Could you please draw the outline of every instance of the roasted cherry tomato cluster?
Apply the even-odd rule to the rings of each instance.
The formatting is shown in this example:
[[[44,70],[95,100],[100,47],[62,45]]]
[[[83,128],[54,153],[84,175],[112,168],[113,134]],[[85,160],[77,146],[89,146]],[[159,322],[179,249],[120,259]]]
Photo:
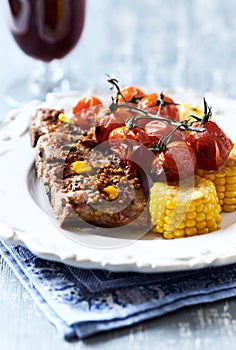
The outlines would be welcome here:
[[[108,142],[113,152],[118,155],[126,162],[137,162],[139,166],[150,172],[156,181],[163,181],[172,182],[187,178],[194,175],[197,168],[209,170],[216,170],[224,163],[233,147],[233,143],[216,123],[211,120],[211,110],[204,99],[204,112],[201,119],[199,116],[180,121],[177,105],[172,98],[161,93],[146,94],[139,87],[131,86],[120,89],[115,79],[110,81],[117,91],[109,107],[105,108],[99,98],[91,96],[79,100],[72,110],[75,123],[85,130],[93,128],[97,143]]]

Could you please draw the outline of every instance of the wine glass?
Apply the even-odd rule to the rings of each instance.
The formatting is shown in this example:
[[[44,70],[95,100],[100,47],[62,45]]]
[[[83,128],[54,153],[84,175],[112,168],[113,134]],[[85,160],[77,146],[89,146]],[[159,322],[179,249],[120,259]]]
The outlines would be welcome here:
[[[36,98],[42,100],[48,92],[68,90],[70,87],[70,79],[64,76],[63,70],[59,66],[58,61],[68,54],[75,47],[81,36],[84,25],[86,5],[86,0],[7,0],[7,9],[9,16],[10,29],[14,39],[23,52],[36,60],[36,67],[32,73],[22,81],[17,81],[12,84],[7,93],[8,102],[17,105],[31,100]],[[27,75],[27,68],[23,67]]]

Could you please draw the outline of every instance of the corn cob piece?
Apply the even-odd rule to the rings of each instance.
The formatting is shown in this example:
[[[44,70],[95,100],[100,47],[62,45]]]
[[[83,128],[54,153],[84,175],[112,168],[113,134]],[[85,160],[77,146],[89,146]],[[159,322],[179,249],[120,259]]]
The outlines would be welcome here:
[[[163,234],[163,237],[167,239],[187,237],[208,233],[219,229],[221,224],[220,207],[214,184],[209,180],[196,176],[194,186],[181,187],[160,182],[155,183],[151,189],[149,206],[153,229],[153,231]]]
[[[185,103],[177,105],[177,108],[179,112],[180,120],[183,120],[187,118],[191,115],[198,116],[196,117],[202,118],[204,114],[204,111],[198,106],[193,106],[189,104]],[[195,120],[192,118],[190,118],[190,120]]]
[[[220,205],[222,211],[229,212],[236,210],[236,143],[228,158],[222,166],[216,171],[211,170],[211,171],[200,169],[197,170],[197,174],[202,177],[210,180],[214,183],[219,200]]]

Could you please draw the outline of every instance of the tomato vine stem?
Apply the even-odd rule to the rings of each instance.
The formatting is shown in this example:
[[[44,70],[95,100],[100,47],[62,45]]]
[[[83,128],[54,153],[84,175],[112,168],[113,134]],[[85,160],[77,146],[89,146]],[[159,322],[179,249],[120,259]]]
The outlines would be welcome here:
[[[168,102],[164,101],[164,95],[162,91],[157,101],[159,101],[159,106],[158,110],[156,114],[149,113],[149,112],[138,107],[133,106],[133,104],[129,104],[125,99],[119,87],[118,80],[114,78],[108,77],[107,81],[112,85],[111,89],[116,88],[117,92],[112,98],[112,101],[109,107],[110,113],[114,113],[119,108],[124,108],[124,110],[134,113],[132,117],[127,119],[125,124],[128,129],[130,129],[141,126],[136,123],[141,120],[151,121],[154,120],[159,120],[167,123],[183,131],[189,130],[190,131],[202,132],[206,130],[203,126],[205,121],[202,121],[211,111],[206,102],[204,97],[204,106],[205,110],[204,115],[202,119],[192,115],[185,119],[181,121],[174,121],[170,119],[161,116],[160,114],[163,107],[164,109],[166,105],[175,104],[177,103]],[[201,121],[200,125],[196,127],[192,126],[195,121]],[[119,96],[121,96],[124,102],[119,104]],[[193,122],[191,118],[195,119]]]

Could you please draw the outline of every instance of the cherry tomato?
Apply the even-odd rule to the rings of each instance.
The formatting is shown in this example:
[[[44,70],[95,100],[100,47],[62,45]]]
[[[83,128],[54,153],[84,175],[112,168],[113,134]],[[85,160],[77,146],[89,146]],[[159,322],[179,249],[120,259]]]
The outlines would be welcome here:
[[[175,141],[169,143],[164,151],[157,153],[154,160],[151,165],[151,173],[154,177],[154,181],[162,181],[173,182],[186,179],[195,174],[197,162],[196,155],[193,149],[189,146],[183,141]]]
[[[121,126],[114,129],[115,123],[111,125],[112,131],[110,128],[109,140],[118,139],[125,139],[134,140],[140,143],[149,148],[153,148],[157,145],[160,140],[163,141],[170,135],[168,142],[173,141],[183,141],[184,139],[182,132],[171,125],[165,122],[157,120],[153,120],[155,121],[148,122],[143,128],[139,127],[135,127],[129,130],[126,126]],[[110,127],[109,123],[107,129]]]
[[[95,125],[95,118],[102,106],[102,102],[99,98],[92,96],[88,96],[90,97],[84,97],[80,99],[77,103],[72,109],[73,117],[75,124],[80,126],[81,128],[86,130],[90,128]]]
[[[192,132],[188,133],[185,139],[186,143],[191,146],[194,150],[196,154],[197,158],[197,162],[198,168],[209,170],[217,170],[224,162],[228,158],[229,154],[233,147],[233,143],[226,135],[223,131],[215,122],[211,121],[207,121],[203,126],[206,130],[202,132],[190,131]],[[192,126],[196,127],[199,125],[199,121]]]
[[[119,98],[118,102],[120,103],[125,102],[129,102],[137,104],[139,101],[141,99],[146,95],[139,87],[129,86],[121,89],[121,92],[124,98],[123,100],[122,96],[119,96]]]
[[[109,134],[115,129],[119,127],[125,126],[126,120],[130,118],[132,114],[124,108],[118,108],[115,112],[110,114],[110,110],[108,108],[104,109],[99,113],[97,117],[96,122],[95,132],[97,140],[100,143],[106,141],[109,139]]]
[[[77,103],[72,109],[73,114],[76,114],[82,111],[82,110],[86,110],[92,107],[97,106],[101,106],[102,104],[101,100],[99,98],[92,96],[88,96],[90,97],[84,97],[80,99]]]
[[[158,112],[160,103],[159,100],[160,95],[156,93],[153,93],[149,95],[144,97],[140,100],[140,107],[144,110],[148,110],[150,113],[155,114]],[[173,100],[169,97],[164,95],[164,100],[167,104],[163,107],[161,108],[160,115],[174,121],[179,121],[179,113],[177,108]]]
[[[114,129],[109,136],[109,142],[111,146],[112,151],[125,161],[130,161],[135,163],[143,168],[147,169],[150,165],[153,158],[153,153],[147,148],[150,144],[150,139],[146,133],[145,130],[139,127],[135,128],[129,129],[125,126]]]
[[[150,140],[150,146],[153,145],[157,144],[160,140],[164,141],[165,138],[173,132],[172,136],[170,137],[169,142],[172,141],[183,141],[184,139],[182,132],[179,129],[175,130],[175,127],[165,122],[157,120],[154,120],[149,122],[145,125],[144,129]]]
[[[138,128],[140,127],[129,129],[125,126],[123,126],[115,129],[111,132],[109,136],[109,140],[118,139],[127,139],[136,141],[145,145],[150,144],[150,139],[143,128]]]
[[[107,141],[109,138],[110,133],[115,129],[121,127],[125,125],[125,123],[121,121],[115,119],[114,114],[113,117],[111,117],[103,118],[103,119],[100,124],[95,127],[95,133],[97,141],[100,143]]]

